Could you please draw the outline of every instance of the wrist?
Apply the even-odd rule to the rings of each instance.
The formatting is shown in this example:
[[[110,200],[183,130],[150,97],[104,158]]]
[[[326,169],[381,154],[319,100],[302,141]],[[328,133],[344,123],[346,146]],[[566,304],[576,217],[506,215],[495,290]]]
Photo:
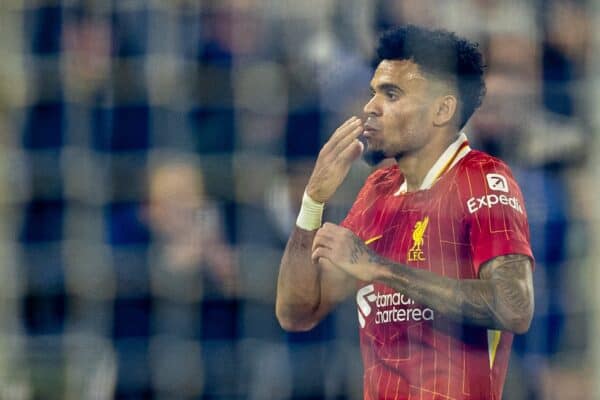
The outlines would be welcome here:
[[[391,284],[394,280],[395,275],[398,270],[401,269],[400,265],[377,254],[371,249],[368,250],[369,256],[368,267],[364,268],[370,271],[372,281],[377,281],[382,282],[387,284]]]
[[[325,203],[319,202],[312,199],[306,191],[305,191],[303,195],[301,208],[296,221],[296,226],[307,231],[312,231],[321,227],[324,208]]]
[[[316,189],[311,188],[310,183],[305,189],[305,194],[310,197],[309,198],[313,200],[314,202],[323,204],[327,202],[327,199],[324,199],[322,195],[318,189],[314,190]]]

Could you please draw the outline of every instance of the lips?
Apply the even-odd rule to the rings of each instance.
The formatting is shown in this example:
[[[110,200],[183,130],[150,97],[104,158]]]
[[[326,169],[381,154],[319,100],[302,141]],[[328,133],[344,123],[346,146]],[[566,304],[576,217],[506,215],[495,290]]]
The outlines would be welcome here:
[[[367,137],[371,136],[375,133],[380,130],[380,126],[373,120],[369,119],[364,123],[363,128],[363,135]]]

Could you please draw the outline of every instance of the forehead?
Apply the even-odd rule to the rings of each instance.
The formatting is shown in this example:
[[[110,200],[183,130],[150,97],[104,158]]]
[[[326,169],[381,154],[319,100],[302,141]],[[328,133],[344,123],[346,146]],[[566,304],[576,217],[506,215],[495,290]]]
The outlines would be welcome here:
[[[427,80],[417,64],[410,60],[382,60],[379,64],[376,69],[371,82],[372,86],[374,87],[379,84],[384,83],[394,83],[398,84],[407,83],[416,83],[419,81],[425,81]]]

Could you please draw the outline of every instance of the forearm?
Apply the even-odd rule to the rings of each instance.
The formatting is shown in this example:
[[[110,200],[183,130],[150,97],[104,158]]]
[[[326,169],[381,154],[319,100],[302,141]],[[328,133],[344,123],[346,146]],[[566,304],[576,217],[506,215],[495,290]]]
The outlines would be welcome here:
[[[321,149],[306,187],[299,216],[282,258],[278,280],[276,307],[276,313],[282,327],[289,330],[306,330],[312,327],[346,295],[352,281],[346,274],[339,271],[325,271],[311,260],[312,247],[316,232],[321,226],[324,203],[330,199],[346,177],[353,161],[359,157],[365,147],[357,139],[363,130],[361,120],[353,116],[341,125]]]
[[[312,244],[316,231],[308,231],[295,227],[289,239],[281,261],[277,286],[276,315],[283,328],[290,330],[301,330],[308,329],[313,323],[314,314],[320,303],[320,269],[312,263],[310,257]]]
[[[389,268],[380,281],[402,293],[418,303],[428,306],[445,317],[463,323],[501,329],[503,328],[493,306],[493,288],[489,282],[478,280],[458,280],[445,277],[427,271],[415,269],[402,265],[394,265]]]
[[[431,272],[393,263],[375,254],[370,254],[369,262],[375,263],[379,272],[377,280],[401,292],[416,302],[427,306],[448,318],[467,324],[522,333],[528,329],[533,309],[532,293],[529,288],[522,284],[519,276],[514,276],[517,269],[511,269],[510,276],[500,270],[486,279],[475,279],[459,280],[441,276]],[[520,259],[506,262],[524,262]]]

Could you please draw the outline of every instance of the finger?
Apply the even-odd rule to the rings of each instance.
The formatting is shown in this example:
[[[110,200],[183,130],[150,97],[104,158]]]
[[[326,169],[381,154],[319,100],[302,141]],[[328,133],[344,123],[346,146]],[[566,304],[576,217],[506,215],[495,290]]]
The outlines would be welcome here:
[[[342,140],[349,135],[353,133],[357,128],[362,130],[363,124],[361,119],[354,117],[354,119],[348,124],[337,130],[332,137],[333,140],[332,143],[335,146]]]
[[[330,249],[329,249],[325,247],[319,246],[312,252],[311,256],[311,260],[314,264],[318,264],[320,261],[320,259],[327,258],[329,255]]]
[[[328,140],[326,144],[327,145],[335,144],[338,138],[345,130],[347,128],[357,121],[359,119],[355,116],[353,116],[348,119],[335,130]]]
[[[323,147],[324,150],[328,150],[336,147],[339,141],[349,134],[350,134],[358,127],[362,127],[362,121],[356,117],[352,117],[336,130],[325,145]]]
[[[323,229],[325,233],[326,232],[335,232],[336,228],[340,228],[337,224],[330,222],[325,222],[322,227],[321,229]]]
[[[333,249],[333,245],[334,241],[332,238],[328,237],[321,237],[318,239],[313,240],[311,251],[315,251],[317,248],[322,247],[326,248]]]
[[[356,124],[361,121],[360,118],[356,117],[357,116],[353,116],[349,118],[335,130],[330,139],[336,137],[338,137],[342,134],[340,133],[344,131],[347,129],[351,126]]]
[[[351,117],[347,119],[347,120],[342,123],[338,129],[341,128],[345,127],[349,125],[353,122],[357,120],[359,118],[355,116],[351,116]]]
[[[322,229],[321,235],[325,235],[329,237],[333,240],[335,240],[340,237],[340,235],[344,234],[345,232],[349,232],[351,231],[344,227],[334,223],[329,222],[325,222],[320,229],[321,231]]]
[[[351,132],[339,140],[336,145],[333,151],[340,153],[352,145],[355,140],[362,134],[363,128],[362,123],[354,128]]]
[[[364,150],[364,144],[357,139],[355,139],[352,143],[340,153],[340,158],[343,159],[353,161],[357,159],[361,155]]]
[[[322,236],[326,236],[331,238],[335,238],[340,233],[340,229],[344,229],[336,224],[329,222],[325,222],[321,227],[317,233],[321,235]]]
[[[321,247],[332,248],[332,244],[334,239],[332,236],[325,234],[321,233],[321,235],[317,234],[313,240],[313,242],[311,250],[314,251],[317,247]]]

